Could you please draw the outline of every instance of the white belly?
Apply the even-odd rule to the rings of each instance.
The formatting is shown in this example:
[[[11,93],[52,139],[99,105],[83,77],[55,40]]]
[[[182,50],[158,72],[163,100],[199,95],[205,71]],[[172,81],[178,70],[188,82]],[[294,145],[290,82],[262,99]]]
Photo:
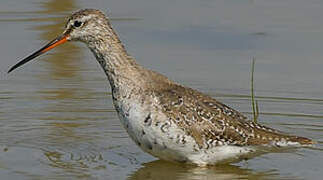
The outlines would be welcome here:
[[[133,102],[133,103],[116,104],[118,109],[118,114],[121,122],[131,138],[135,141],[138,146],[146,152],[161,159],[174,161],[178,161],[192,163],[200,165],[214,164],[220,161],[231,159],[240,155],[245,154],[251,151],[251,148],[231,146],[221,146],[209,149],[200,149],[195,141],[191,136],[187,136],[183,130],[179,128],[176,124],[168,120],[168,118],[163,114],[155,110],[151,107],[144,108]]]

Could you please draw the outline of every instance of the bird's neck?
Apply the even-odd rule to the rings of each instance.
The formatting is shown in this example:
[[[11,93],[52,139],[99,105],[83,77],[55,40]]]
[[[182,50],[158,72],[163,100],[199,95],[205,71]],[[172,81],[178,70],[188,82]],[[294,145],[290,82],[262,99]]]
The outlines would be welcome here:
[[[90,49],[93,53],[107,76],[111,86],[112,91],[121,91],[125,89],[132,89],[140,86],[140,82],[143,77],[141,77],[146,69],[137,64],[134,59],[127,53],[124,47],[121,43],[118,37],[115,33],[111,32],[105,35],[101,35],[102,38],[94,40],[89,42],[88,45]]]
[[[91,50],[107,76],[110,83],[112,89],[112,93],[114,97],[119,96],[132,96],[128,93],[138,93],[138,95],[142,94],[144,90],[154,90],[166,88],[171,84],[175,83],[166,77],[158,73],[149,70],[143,67],[136,63],[135,59],[130,56],[126,51],[119,38],[111,28],[110,28],[105,31],[106,33],[105,35],[103,31],[101,35],[95,36],[96,39],[90,40],[87,41],[88,46]]]

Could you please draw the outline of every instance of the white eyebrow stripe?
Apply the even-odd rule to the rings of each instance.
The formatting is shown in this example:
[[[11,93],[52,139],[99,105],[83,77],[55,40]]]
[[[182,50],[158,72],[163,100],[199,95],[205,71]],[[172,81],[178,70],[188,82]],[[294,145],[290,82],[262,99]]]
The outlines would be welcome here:
[[[82,16],[82,17],[78,19],[79,21],[84,22],[94,17],[96,15],[90,14],[86,16]],[[77,19],[76,18],[76,20],[77,20]],[[75,20],[74,19],[74,21],[75,21]]]
[[[74,22],[77,21],[85,22],[90,19],[94,17],[96,15],[91,14],[77,18],[74,19],[70,19],[69,23],[67,25],[66,29],[70,29]]]

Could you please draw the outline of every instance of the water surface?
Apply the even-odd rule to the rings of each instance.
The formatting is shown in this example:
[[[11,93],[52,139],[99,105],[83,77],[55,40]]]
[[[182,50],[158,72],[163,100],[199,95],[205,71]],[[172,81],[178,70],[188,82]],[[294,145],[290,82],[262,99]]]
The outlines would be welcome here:
[[[1,0],[0,5],[0,145],[0,174],[3,179],[173,179],[252,179],[320,179],[323,174],[321,170],[323,165],[323,90],[323,2],[315,0],[287,0],[283,1],[267,0],[254,1],[250,0],[206,0],[202,1],[186,0],[169,1],[125,0],[95,0],[91,1],[77,0],[49,0],[45,1],[35,0],[24,1],[10,0]],[[294,134],[309,137],[318,142],[317,147],[294,149],[266,154],[252,159],[233,164],[204,168],[163,162],[143,152],[131,141],[119,122],[112,105],[110,87],[101,69],[85,45],[78,43],[69,43],[61,46],[10,74],[5,74],[9,67],[62,32],[66,17],[79,8],[100,8],[111,17],[113,26],[117,31],[130,54],[134,56],[140,64],[160,72],[176,81],[211,95],[249,116],[251,115],[250,90],[250,76],[251,58],[256,57],[255,78],[255,89],[261,112],[259,120],[263,124]]]

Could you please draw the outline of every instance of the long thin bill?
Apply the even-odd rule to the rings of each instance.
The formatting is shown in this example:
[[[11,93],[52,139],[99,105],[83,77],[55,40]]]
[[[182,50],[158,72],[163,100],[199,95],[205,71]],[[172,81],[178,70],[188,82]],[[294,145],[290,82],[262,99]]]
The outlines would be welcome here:
[[[9,69],[8,73],[12,72],[12,71],[26,63],[32,60],[38,56],[52,49],[57,46],[66,42],[67,41],[67,37],[68,36],[64,35],[56,38],[40,49],[29,56],[25,58],[19,62]]]

